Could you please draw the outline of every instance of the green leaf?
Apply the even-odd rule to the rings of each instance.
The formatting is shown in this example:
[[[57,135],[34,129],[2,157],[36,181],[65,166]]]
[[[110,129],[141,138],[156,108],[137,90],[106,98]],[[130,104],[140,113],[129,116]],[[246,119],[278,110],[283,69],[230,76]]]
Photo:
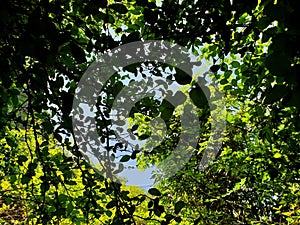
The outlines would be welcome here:
[[[276,153],[272,156],[275,158],[281,158],[283,156],[279,153]]]
[[[178,223],[180,223],[182,220],[183,219],[179,217],[175,217],[174,220]]]
[[[107,7],[108,1],[106,0],[102,0],[100,1],[96,1],[100,8],[106,8]]]
[[[40,189],[42,193],[44,193],[48,191],[50,187],[49,183],[46,181],[45,181],[40,185]]]
[[[112,215],[112,212],[110,211],[105,211],[105,214],[109,217],[113,216]]]
[[[175,107],[168,101],[164,99],[161,104],[160,107],[161,110],[167,109],[171,109]]]
[[[233,87],[230,85],[226,85],[225,87],[224,85],[224,90],[229,90]]]
[[[139,41],[140,39],[140,34],[137,30],[136,32],[133,32],[129,34],[126,38],[126,43],[130,42]]]
[[[267,57],[266,62],[266,66],[270,72],[274,75],[279,76],[283,76],[287,74],[289,72],[290,68],[290,62],[287,55],[286,55],[282,53],[275,52]]]
[[[20,155],[18,158],[17,162],[19,162],[17,163],[21,165],[22,163],[27,161],[29,159],[24,155]]]
[[[11,147],[13,148],[18,146],[18,144],[11,138],[7,137],[6,139],[6,143]]]
[[[158,13],[154,11],[147,8],[145,8],[144,11],[144,18],[145,22],[148,22],[150,24],[155,24],[157,22],[158,18]]]
[[[266,96],[265,103],[270,104],[274,103],[274,102],[278,101],[289,94],[290,89],[284,85],[275,85],[270,91],[270,92],[266,94]]]
[[[153,201],[149,201],[148,204],[148,208],[152,208],[154,204],[154,202]]]
[[[144,140],[150,137],[150,134],[143,134],[138,136],[139,138],[139,140]]]
[[[220,69],[220,65],[214,65],[210,67],[210,69],[212,72],[216,72]]]
[[[81,63],[85,63],[86,62],[86,58],[84,50],[81,48],[76,44],[72,42],[71,42],[70,46],[72,54],[76,61],[81,64]]]
[[[154,209],[154,214],[159,217],[160,217],[163,212],[165,211],[163,206],[161,205],[157,205]]]
[[[62,208],[58,208],[58,210],[57,208],[54,214],[59,217],[65,215],[66,213],[66,209]]]
[[[150,188],[148,191],[148,193],[154,196],[160,196],[161,194],[159,190],[155,188]]]
[[[234,118],[236,118],[230,113],[228,113],[227,116],[227,121],[230,123],[234,122]]]
[[[171,118],[173,114],[174,108],[172,109],[166,109],[162,110],[161,114],[161,118],[166,121],[167,121]]]
[[[140,64],[138,63],[133,63],[135,64],[126,65],[128,66],[124,67],[124,70],[132,73],[136,73],[138,68],[140,67]]]
[[[186,204],[182,201],[178,201],[177,203],[176,201],[175,208],[175,214],[178,214],[182,209],[185,205]]]
[[[228,83],[228,80],[224,78],[224,80],[223,78],[220,82],[220,84],[224,85]]]
[[[107,210],[108,209],[112,208],[116,206],[116,201],[114,200],[110,201],[106,206]]]
[[[13,104],[15,107],[18,106],[18,100],[19,102],[18,97],[17,95],[12,95],[11,100]]]
[[[60,202],[66,202],[69,198],[67,195],[63,194],[59,194],[59,196],[58,197]]]
[[[166,213],[165,218],[167,221],[171,221],[175,216],[171,214],[167,214]]]
[[[258,21],[257,25],[258,29],[263,30],[267,27],[268,27],[268,26],[270,23],[270,18],[265,16],[263,17]]]
[[[240,67],[240,63],[237,61],[233,61],[232,64],[233,68],[237,68]]]
[[[208,100],[207,100],[206,96],[200,87],[195,87],[197,88],[193,88],[189,93],[189,95],[196,107],[201,108],[208,104]],[[207,87],[203,87],[203,88],[207,93],[208,94],[210,93],[208,88]]]
[[[164,99],[161,104],[159,109],[160,109],[161,114],[161,118],[166,121],[167,121],[172,117],[173,113],[173,112],[175,108],[171,103]]]
[[[128,155],[124,155],[120,160],[120,162],[126,162],[130,160],[130,156]]]
[[[110,8],[117,12],[121,14],[125,14],[129,11],[128,10],[125,5],[118,3],[113,4],[109,5],[109,9]]]
[[[177,83],[183,85],[190,84],[190,83],[192,79],[193,78],[182,70],[177,68],[174,70],[176,70],[176,74],[174,76]]]
[[[31,177],[24,175],[23,177],[22,175],[21,182],[23,184],[28,184],[31,179]]]
[[[154,208],[154,214],[159,217],[161,216],[161,212],[156,208]]]
[[[148,0],[136,0],[136,4],[139,6],[147,6],[148,2]]]

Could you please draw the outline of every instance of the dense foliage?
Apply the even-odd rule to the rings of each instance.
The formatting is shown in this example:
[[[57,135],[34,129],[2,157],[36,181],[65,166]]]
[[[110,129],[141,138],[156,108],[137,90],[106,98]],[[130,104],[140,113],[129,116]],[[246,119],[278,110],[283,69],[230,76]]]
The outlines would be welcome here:
[[[211,1],[203,0],[164,0],[160,1],[144,0],[73,0],[69,1],[63,0],[2,0],[0,12],[0,52],[1,56],[0,101],[0,223],[7,224],[300,224],[299,182],[300,178],[300,104],[298,98],[300,94],[300,46],[299,41],[300,2],[295,0],[236,1],[222,0]],[[146,192],[134,187],[127,187],[106,179],[95,172],[83,158],[74,139],[71,118],[72,102],[76,87],[81,77],[96,55],[123,44],[141,40],[164,40],[187,47],[201,60],[205,59],[212,62],[210,70],[219,83],[225,98],[227,109],[227,126],[219,156],[204,172],[199,169],[202,154],[207,144],[210,127],[210,113],[206,102],[200,97],[201,93],[188,88],[184,89],[197,106],[202,130],[197,148],[189,162],[183,169],[169,179],[164,180]],[[166,121],[168,138],[151,153],[132,153],[131,158],[137,158],[142,168],[149,163],[162,161],[177,142],[180,126],[178,111],[166,110],[166,104],[150,99],[144,99],[132,111],[132,123],[141,139],[147,137],[149,130],[142,128],[152,118],[160,116]],[[99,133],[109,148],[122,151],[123,146],[116,144],[114,134],[109,131],[110,121],[107,115],[117,94],[124,86],[121,75],[117,74],[103,90],[107,100],[100,102],[98,118]],[[176,70],[168,77],[188,87],[195,82],[180,71]],[[136,76],[148,65],[136,65],[124,69]],[[167,65],[157,65],[154,76],[164,76]]]

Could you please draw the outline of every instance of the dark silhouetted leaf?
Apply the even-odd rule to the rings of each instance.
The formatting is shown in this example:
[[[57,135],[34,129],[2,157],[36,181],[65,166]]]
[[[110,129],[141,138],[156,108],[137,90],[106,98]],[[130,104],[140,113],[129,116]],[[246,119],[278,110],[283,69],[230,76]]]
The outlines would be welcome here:
[[[129,155],[125,155],[121,157],[123,158],[120,159],[120,162],[126,162],[130,160],[130,156]]]
[[[286,75],[289,71],[290,67],[290,63],[287,55],[284,55],[286,54],[276,52],[268,56],[266,60],[266,65],[270,72],[275,75],[279,76],[283,76]]]
[[[117,12],[121,14],[125,14],[129,11],[128,10],[125,5],[118,3],[113,4],[109,5],[109,9],[110,8]]]
[[[182,209],[185,205],[186,204],[182,201],[179,201],[175,203],[175,214],[178,214]]]
[[[195,105],[200,108],[201,108],[208,104],[208,101],[206,95],[205,95],[200,87],[196,87],[198,88],[193,88],[189,93],[190,97]],[[207,87],[203,87],[207,92],[209,95],[209,89]]]
[[[190,83],[192,79],[192,77],[180,69],[176,68],[175,71],[176,69],[175,79],[178,84],[185,85]]]
[[[161,194],[159,190],[155,188],[150,188],[148,191],[149,194],[156,196],[160,196]]]
[[[146,8],[144,10],[144,18],[145,22],[148,22],[150,24],[155,24],[157,21],[158,17],[158,13],[150,9]]]
[[[116,202],[117,201],[114,200],[110,201],[108,204],[107,202],[106,208],[108,209],[112,208],[116,206]]]
[[[81,63],[85,63],[86,62],[86,58],[84,50],[78,46],[78,45],[72,42],[71,42],[70,46],[72,54],[77,62],[81,64]]]

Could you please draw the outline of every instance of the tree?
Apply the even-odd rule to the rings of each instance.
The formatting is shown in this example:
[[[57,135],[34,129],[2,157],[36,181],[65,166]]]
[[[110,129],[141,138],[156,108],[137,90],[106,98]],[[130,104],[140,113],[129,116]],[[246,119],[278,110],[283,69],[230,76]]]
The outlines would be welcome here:
[[[0,214],[2,223],[10,223],[19,224],[30,223],[34,224],[47,223],[71,224],[92,223],[108,224],[113,222],[116,212],[113,208],[116,206],[117,202],[112,196],[113,189],[108,182],[104,182],[104,178],[98,175],[92,170],[88,164],[82,165],[78,165],[75,158],[64,148],[59,145],[57,141],[50,137],[49,140],[43,140],[42,136],[38,135],[37,140],[40,145],[41,154],[45,157],[45,161],[38,161],[39,153],[36,152],[36,142],[33,130],[7,130],[7,137],[0,140],[1,146],[1,203]],[[152,199],[142,190],[133,186],[125,186],[121,187],[117,187],[121,198],[131,203],[129,210],[137,216],[136,221],[139,225],[144,223],[143,218],[147,218],[147,203]],[[88,175],[89,181],[84,177]]]
[[[252,224],[275,223],[299,224],[299,103],[298,99],[299,93],[299,3],[293,0],[248,2],[239,2],[219,0],[215,2],[183,0],[154,2],[150,0],[122,1],[91,1],[71,0],[38,1],[26,0],[21,3],[13,0],[4,0],[0,12],[0,36],[1,68],[0,87],[1,103],[0,118],[2,143],[1,160],[1,206],[23,211],[24,215],[35,207],[34,215],[14,220],[29,220],[33,223],[92,223],[98,219],[105,224],[142,224],[137,205],[149,204],[143,221],[157,223],[204,223],[208,220],[216,224],[233,223]],[[82,160],[82,154],[74,141],[71,118],[72,102],[77,84],[90,63],[95,60],[95,54],[129,42],[148,39],[164,40],[190,48],[200,58],[210,59],[214,64],[209,68],[221,85],[229,113],[227,118],[228,124],[220,156],[205,172],[198,172],[199,160],[207,140],[205,134],[209,133],[209,122],[210,114],[199,98],[199,92],[188,90],[189,95],[201,112],[200,118],[203,126],[203,136],[194,155],[184,169],[173,177],[159,185],[160,190],[152,189],[150,195],[140,194],[130,197],[120,184],[108,181],[98,174],[92,171],[90,165]],[[156,111],[159,107],[167,109],[166,104],[152,100],[143,100],[131,112],[141,113],[141,105],[148,105],[143,112],[153,117],[160,115],[168,122],[170,138],[151,154],[140,155],[141,163],[162,160],[165,156],[163,150],[177,143],[176,135],[180,132],[180,124],[174,110]],[[104,91],[107,101],[102,103],[105,111],[109,111],[114,98],[123,86],[121,77],[118,73]],[[100,134],[105,140],[112,140],[115,136],[105,130],[110,124],[108,118],[99,111],[98,119]],[[169,78],[188,86],[194,82],[186,75],[177,70]],[[162,70],[169,66],[154,64],[157,77],[163,76]],[[123,69],[137,76],[141,65]],[[83,191],[68,195],[67,190],[80,187]],[[114,142],[110,142],[109,148],[114,148]],[[18,191],[20,187],[25,187],[23,192]],[[64,154],[69,151],[73,157]],[[25,140],[22,146],[19,140]],[[40,188],[33,186],[39,184]]]

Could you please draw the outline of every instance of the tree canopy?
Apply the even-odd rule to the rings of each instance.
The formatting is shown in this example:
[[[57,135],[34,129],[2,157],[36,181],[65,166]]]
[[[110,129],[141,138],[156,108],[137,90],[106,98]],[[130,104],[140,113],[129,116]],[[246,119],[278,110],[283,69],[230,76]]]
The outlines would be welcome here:
[[[300,46],[299,41],[300,2],[295,0],[268,0],[250,1],[218,0],[214,1],[202,0],[87,0],[37,0],[2,0],[0,12],[0,55],[1,59],[0,96],[0,223],[7,224],[300,224],[299,194],[300,162],[300,101]],[[100,53],[104,53],[124,44],[147,40],[161,40],[187,47],[197,58],[197,62],[208,61],[210,74],[219,84],[226,106],[226,127],[217,158],[204,170],[199,169],[204,150],[208,145],[211,128],[212,114],[203,90],[196,85],[198,76],[191,77],[176,67],[155,62],[146,62],[125,67],[108,81],[98,100],[96,117],[98,133],[102,143],[106,144],[107,150],[118,156],[118,152],[130,151],[130,155],[124,155],[120,161],[136,160],[141,168],[146,168],[149,164],[162,162],[174,149],[181,133],[180,110],[168,102],[147,97],[135,104],[130,113],[130,128],[139,139],[147,139],[154,131],[149,128],[150,120],[159,116],[165,123],[167,137],[152,152],[141,152],[133,146],[125,146],[116,141],[117,137],[112,130],[109,115],[117,96],[131,81],[144,80],[148,77],[167,78],[183,86],[174,98],[183,103],[189,97],[196,107],[201,130],[192,156],[182,169],[167,179],[162,179],[156,174],[157,186],[146,191],[111,181],[97,172],[104,168],[93,166],[85,160],[81,150],[75,140],[72,123],[73,99],[82,76]]]

